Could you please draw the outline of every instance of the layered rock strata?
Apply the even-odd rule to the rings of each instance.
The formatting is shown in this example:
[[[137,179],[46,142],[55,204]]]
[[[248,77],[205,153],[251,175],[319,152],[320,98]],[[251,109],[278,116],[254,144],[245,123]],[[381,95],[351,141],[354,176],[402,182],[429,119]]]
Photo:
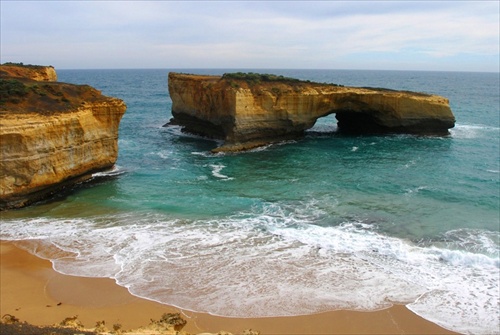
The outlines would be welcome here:
[[[399,133],[448,135],[448,129],[454,127],[455,118],[449,106],[449,101],[442,96],[404,91],[397,91],[385,89],[348,87],[338,85],[314,83],[270,75],[244,74],[226,74],[222,76],[209,76],[169,73],[168,86],[172,104],[173,119],[169,123],[183,126],[184,131],[224,140],[224,144],[213,151],[235,151],[248,149],[280,140],[302,136],[304,131],[312,127],[319,118],[335,113],[340,131],[362,133]]]
[[[0,141],[0,209],[21,207],[49,196],[70,185],[90,178],[92,173],[109,169],[116,163],[118,152],[118,129],[120,120],[126,109],[126,105],[122,100],[103,96],[98,90],[86,85],[76,85],[54,82],[41,82],[25,78],[9,76],[3,65],[0,69]]]

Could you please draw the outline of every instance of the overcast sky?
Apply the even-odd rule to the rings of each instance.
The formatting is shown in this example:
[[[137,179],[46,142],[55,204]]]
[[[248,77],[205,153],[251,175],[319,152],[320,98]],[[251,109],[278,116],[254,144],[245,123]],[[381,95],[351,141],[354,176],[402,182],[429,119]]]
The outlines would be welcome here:
[[[59,69],[110,68],[241,68],[364,69],[480,71],[499,71],[500,53],[500,8],[499,1],[291,1],[38,1],[0,0],[1,26],[1,62],[20,62],[32,64],[52,65]]]

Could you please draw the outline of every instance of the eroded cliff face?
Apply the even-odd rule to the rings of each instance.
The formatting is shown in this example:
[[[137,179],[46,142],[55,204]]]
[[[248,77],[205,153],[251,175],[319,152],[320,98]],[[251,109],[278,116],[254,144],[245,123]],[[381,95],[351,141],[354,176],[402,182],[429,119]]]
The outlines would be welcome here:
[[[360,88],[305,82],[286,78],[282,79],[265,75],[251,80],[228,76],[204,76],[169,73],[169,91],[173,102],[171,123],[183,126],[185,131],[191,132],[224,140],[224,144],[214,151],[233,151],[244,150],[276,141],[301,136],[304,131],[312,127],[318,118],[335,113],[340,130],[352,132],[375,133],[447,134],[449,128],[453,128],[455,120],[447,99],[441,96],[410,92],[379,89]]]
[[[22,207],[58,192],[64,187],[90,178],[92,173],[109,169],[114,165],[118,156],[118,131],[119,123],[126,109],[124,102],[118,99],[104,96],[98,91],[88,86],[52,82],[43,84],[28,79],[16,80],[2,76],[2,91],[0,103],[0,209]],[[15,87],[9,92],[19,92],[8,94],[6,88]]]
[[[5,77],[22,78],[29,79],[37,81],[57,81],[57,74],[53,66],[49,66],[27,65],[26,66],[18,64],[7,63],[0,66],[0,76]]]

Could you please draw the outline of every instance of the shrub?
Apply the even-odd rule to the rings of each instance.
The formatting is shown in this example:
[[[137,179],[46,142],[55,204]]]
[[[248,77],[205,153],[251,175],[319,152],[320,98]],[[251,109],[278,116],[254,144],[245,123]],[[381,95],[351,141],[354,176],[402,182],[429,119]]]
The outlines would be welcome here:
[[[18,80],[14,79],[0,79],[0,103],[3,104],[7,102],[11,102],[16,103],[20,102],[20,99],[28,94],[28,89],[26,85],[22,82]]]
[[[17,63],[13,62],[7,62],[2,64],[2,65],[7,66],[13,66],[29,68],[35,69],[44,68],[45,66],[40,65],[24,64],[21,62]],[[52,67],[51,65],[48,67]]]
[[[233,73],[226,73],[222,75],[222,78],[225,79],[244,80],[250,85],[258,84],[262,82],[281,82],[289,84],[296,84],[303,83],[316,84],[338,86],[342,86],[344,85],[321,83],[316,83],[309,80],[302,80],[294,78],[289,77],[285,77],[281,75],[267,74],[262,74],[251,72],[246,73],[240,72]]]
[[[250,83],[271,82],[277,81],[296,82],[300,82],[300,80],[293,78],[285,77],[281,75],[266,74],[262,74],[251,72],[247,73],[239,72],[233,73],[227,73],[223,74],[222,78],[229,79],[242,80],[246,81]]]

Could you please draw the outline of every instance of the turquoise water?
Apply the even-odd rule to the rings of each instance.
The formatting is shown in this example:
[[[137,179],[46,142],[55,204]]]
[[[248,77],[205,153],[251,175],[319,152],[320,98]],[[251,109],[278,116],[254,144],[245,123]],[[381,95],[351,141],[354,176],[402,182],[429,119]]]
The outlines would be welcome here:
[[[167,70],[59,70],[59,81],[93,85],[107,95],[122,98],[129,106],[120,126],[119,159],[111,178],[96,178],[96,183],[84,185],[65,197],[20,210],[3,213],[1,239],[18,241],[21,246],[52,261],[56,270],[67,274],[113,278],[135,295],[186,309],[219,315],[245,317],[307,314],[336,309],[373,310],[387,307],[394,303],[403,303],[418,314],[449,329],[465,333],[498,333],[500,312],[499,258],[500,242],[500,120],[499,75],[491,73],[301,70],[272,70],[260,71],[315,81],[354,86],[382,87],[438,94],[447,97],[458,122],[447,137],[389,136],[344,136],[336,133],[336,122],[333,115],[320,119],[303,139],[281,143],[239,154],[210,154],[218,142],[182,133],[178,127],[162,127],[171,117],[171,103],[167,87]],[[229,71],[193,69],[178,72],[221,74]]]

